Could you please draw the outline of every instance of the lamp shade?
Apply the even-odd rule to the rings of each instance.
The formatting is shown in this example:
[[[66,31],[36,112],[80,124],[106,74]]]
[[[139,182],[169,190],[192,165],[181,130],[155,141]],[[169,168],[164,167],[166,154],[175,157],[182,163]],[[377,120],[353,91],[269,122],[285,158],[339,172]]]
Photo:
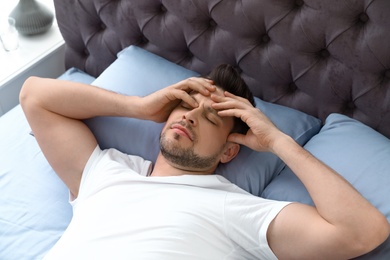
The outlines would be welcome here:
[[[54,17],[53,13],[46,7],[42,4],[34,0],[20,0],[16,7],[12,11],[9,16],[15,19],[15,26],[19,33],[25,35],[32,35],[42,33],[47,31],[52,25]]]

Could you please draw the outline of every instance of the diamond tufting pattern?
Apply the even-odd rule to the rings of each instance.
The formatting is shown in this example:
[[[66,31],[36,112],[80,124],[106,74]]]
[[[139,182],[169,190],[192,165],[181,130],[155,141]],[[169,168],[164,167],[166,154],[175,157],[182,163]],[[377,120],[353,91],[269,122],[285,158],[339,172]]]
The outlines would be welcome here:
[[[116,53],[125,47],[135,44],[183,66],[203,74],[219,63],[229,63],[237,67],[255,95],[265,100],[295,108],[323,119],[330,113],[335,112],[346,114],[363,122],[390,138],[390,1],[386,0],[208,0],[77,0],[69,1],[55,0],[57,20],[67,45],[66,67],[75,66],[95,76],[99,75],[116,57]]]

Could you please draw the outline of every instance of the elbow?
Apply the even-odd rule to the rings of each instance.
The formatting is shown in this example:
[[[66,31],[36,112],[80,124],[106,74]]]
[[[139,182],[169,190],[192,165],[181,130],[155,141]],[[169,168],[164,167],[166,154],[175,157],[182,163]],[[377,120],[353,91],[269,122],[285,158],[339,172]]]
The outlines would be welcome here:
[[[375,227],[373,229],[372,236],[370,240],[372,241],[371,249],[369,251],[373,250],[374,249],[384,242],[389,237],[390,233],[390,225],[386,218],[386,217],[381,214],[380,215],[376,221]]]
[[[22,106],[23,107],[33,92],[32,90],[33,86],[38,78],[36,77],[29,77],[24,83],[20,92],[19,97],[19,101]]]
[[[40,91],[38,87],[41,83],[40,82],[41,79],[37,77],[29,77],[24,83],[20,92],[19,97],[19,101],[22,108],[25,114],[27,113],[34,108],[34,104],[37,105],[37,100],[39,100],[39,93]]]
[[[382,215],[377,218],[373,218],[372,222],[373,224],[370,229],[360,235],[359,238],[355,239],[355,243],[350,244],[353,248],[352,250],[356,253],[356,257],[357,256],[363,255],[370,252],[379,246],[389,238],[390,234],[390,225],[386,218]]]
[[[382,216],[382,224],[378,227],[377,236],[378,242],[375,247],[375,244],[374,247],[375,248],[381,244],[389,238],[390,234],[390,224],[387,220],[386,217]]]

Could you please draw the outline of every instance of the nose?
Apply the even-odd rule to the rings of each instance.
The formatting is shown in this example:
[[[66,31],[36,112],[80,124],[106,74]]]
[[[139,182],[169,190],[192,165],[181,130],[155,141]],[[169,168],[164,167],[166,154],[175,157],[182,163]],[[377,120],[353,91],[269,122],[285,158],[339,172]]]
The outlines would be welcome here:
[[[191,110],[183,114],[183,120],[187,121],[187,122],[193,126],[196,126],[198,122],[198,115],[200,110],[198,109],[200,108],[196,108]]]

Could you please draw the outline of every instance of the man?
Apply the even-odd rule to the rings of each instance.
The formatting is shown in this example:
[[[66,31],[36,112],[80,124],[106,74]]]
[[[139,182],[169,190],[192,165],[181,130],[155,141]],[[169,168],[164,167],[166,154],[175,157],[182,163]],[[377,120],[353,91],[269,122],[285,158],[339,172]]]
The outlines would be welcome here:
[[[375,248],[389,236],[390,228],[386,218],[367,201],[346,181],[331,169],[319,161],[274,126],[264,114],[253,106],[253,99],[245,84],[231,66],[219,66],[210,74],[210,78],[190,78],[144,97],[125,96],[87,85],[48,79],[31,78],[26,81],[21,92],[21,104],[41,148],[52,167],[69,188],[74,215],[70,225],[60,240],[48,254],[46,259],[281,259],[348,259],[365,253]],[[269,151],[275,153],[291,168],[306,187],[317,207],[294,203],[271,201],[250,195],[219,176],[212,175],[218,164],[229,162],[237,155],[240,143],[258,151]],[[113,116],[132,117],[166,123],[160,137],[161,151],[153,168],[150,163],[138,157],[125,155],[114,149],[101,151],[92,133],[81,120],[95,116]]]

